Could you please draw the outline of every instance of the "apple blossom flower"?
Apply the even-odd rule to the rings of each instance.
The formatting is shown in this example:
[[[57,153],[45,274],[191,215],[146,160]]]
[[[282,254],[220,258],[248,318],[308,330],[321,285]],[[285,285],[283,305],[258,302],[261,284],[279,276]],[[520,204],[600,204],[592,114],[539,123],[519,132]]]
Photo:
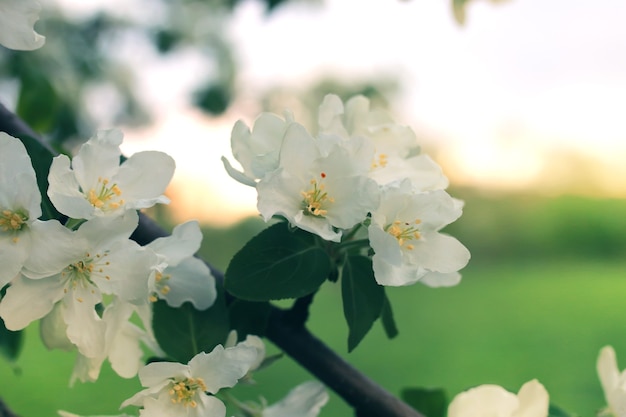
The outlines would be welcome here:
[[[331,241],[340,241],[342,233],[340,229],[349,229],[365,219],[368,213],[378,206],[378,185],[366,176],[372,149],[360,138],[355,138],[348,141],[326,140],[321,143],[313,139],[303,126],[294,123],[287,128],[281,150],[279,169],[267,174],[257,185],[258,197],[258,210],[267,222],[273,215],[282,215],[293,225]]]
[[[105,324],[95,311],[95,305],[102,301],[102,294],[111,294],[126,302],[139,303],[146,299],[148,288],[148,277],[152,267],[157,262],[156,255],[128,238],[137,225],[138,217],[136,211],[131,211],[117,218],[98,218],[85,222],[77,231],[62,228],[47,235],[47,240],[34,240],[32,250],[37,256],[32,256],[9,288],[0,303],[0,314],[8,330],[18,330],[26,327],[29,323],[50,313],[57,302],[63,303],[59,307],[65,323],[67,336],[83,355],[91,358],[103,355]]]
[[[309,381],[299,385],[290,391],[284,399],[266,408],[262,412],[262,417],[316,417],[320,413],[321,409],[328,401],[329,397],[323,385],[316,381]]]
[[[372,259],[376,281],[381,285],[398,286],[409,285],[418,281],[430,286],[445,286],[456,285],[460,279],[460,275],[457,271],[466,265],[470,257],[469,251],[453,237],[440,233],[440,229],[459,218],[462,212],[460,202],[452,198],[443,190],[427,192],[414,192],[409,179],[399,183],[394,183],[382,189],[380,206],[371,213],[371,223],[368,229],[370,245],[374,252]]]
[[[278,168],[279,159],[282,142],[287,128],[293,121],[293,117],[290,112],[285,112],[285,120],[272,113],[262,113],[256,120],[251,131],[242,120],[236,122],[231,133],[231,147],[234,157],[241,165],[242,171],[236,170],[225,157],[221,157],[227,173],[235,180],[245,185],[253,186],[268,173]]]
[[[8,48],[16,50],[32,50],[40,48],[45,43],[45,37],[35,32],[34,27],[35,22],[39,19],[39,14],[41,7],[37,1],[33,0],[0,0],[0,44]]]
[[[53,204],[62,213],[74,219],[90,219],[95,217],[120,215],[128,210],[147,208],[157,203],[169,203],[169,199],[162,194],[173,176],[175,165],[174,160],[168,155],[162,152],[153,151],[137,152],[120,165],[122,134],[119,130],[100,131],[80,147],[78,154],[71,160],[65,155],[59,155],[53,159],[48,178],[49,184],[48,195]]]
[[[622,417],[626,416],[626,371],[619,372],[615,351],[612,346],[606,346],[601,349],[597,362],[597,371],[604,393],[608,408],[609,414],[615,417]]]
[[[83,417],[81,416],[76,414],[61,410],[58,410],[58,415],[61,417]],[[135,417],[127,414],[121,414],[123,415],[107,416],[89,416],[92,417]]]
[[[482,417],[487,415],[502,417],[547,417],[549,408],[549,396],[543,385],[536,380],[531,380],[523,385],[517,395],[507,391],[500,386],[487,384],[472,388],[455,396],[448,408],[448,417]]]
[[[174,228],[170,236],[157,239],[145,246],[150,249],[160,257],[161,261],[151,276],[149,283],[151,301],[155,301],[159,298],[164,299],[171,307],[179,307],[186,301],[190,301],[197,310],[205,310],[213,304],[217,296],[215,285],[215,280],[208,266],[198,258],[193,257],[200,247],[202,236],[198,221],[189,221]]]
[[[195,417],[225,417],[226,409],[221,400],[210,394],[215,394],[222,388],[232,387],[248,372],[250,368],[258,359],[259,350],[243,341],[234,346],[225,348],[221,345],[217,345],[210,353],[201,352],[194,356],[186,365],[170,362],[154,362],[147,365],[138,372],[142,386],[147,387],[122,403],[121,408],[131,405],[141,406],[140,415],[144,417],[176,417],[180,416]]]
[[[0,266],[0,289],[17,275],[28,260],[34,240],[46,240],[49,234],[64,228],[58,221],[40,221],[36,219],[41,216],[41,196],[37,183],[35,172],[32,166],[30,158],[23,144],[20,140],[0,131]],[[63,241],[57,244],[63,245]]]
[[[324,99],[319,108],[318,126],[320,136],[329,135],[337,135],[345,139],[358,136],[370,140],[375,148],[375,153],[371,160],[370,175],[378,184],[383,185],[407,178],[411,180],[413,187],[420,191],[444,189],[448,186],[448,182],[439,165],[432,160],[428,155],[420,153],[415,134],[410,127],[398,125],[386,112],[378,109],[372,110],[368,99],[361,95],[350,98],[344,106],[339,96],[329,94]]]

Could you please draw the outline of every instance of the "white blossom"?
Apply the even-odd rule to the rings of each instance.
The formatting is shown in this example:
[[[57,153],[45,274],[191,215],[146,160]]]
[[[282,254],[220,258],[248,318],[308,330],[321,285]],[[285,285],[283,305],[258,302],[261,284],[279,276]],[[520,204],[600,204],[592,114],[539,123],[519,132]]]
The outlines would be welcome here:
[[[63,228],[58,222],[41,222],[36,219],[41,216],[41,197],[37,184],[36,176],[29,156],[23,144],[20,140],[0,131],[0,266],[0,289],[19,273],[30,254],[33,239],[44,238],[49,228]]]
[[[469,251],[457,240],[450,236],[440,233],[440,229],[459,218],[462,212],[460,202],[452,198],[443,190],[427,192],[414,192],[409,180],[385,187],[382,191],[380,206],[372,212],[368,233],[370,245],[375,252],[372,259],[376,281],[382,285],[396,286],[409,285],[418,281],[429,286],[445,286],[456,285],[460,279],[458,271],[466,265],[470,257]]]
[[[186,301],[190,301],[197,310],[205,310],[213,304],[217,296],[215,285],[215,280],[208,266],[201,260],[193,256],[200,247],[202,235],[198,221],[190,221],[175,227],[170,236],[157,239],[145,246],[150,249],[160,257],[161,261],[152,274],[149,281],[151,301],[155,301],[159,298],[164,299],[171,307],[179,307]]]
[[[246,343],[242,342],[234,346],[225,348],[221,345],[216,346],[210,353],[201,352],[194,356],[186,365],[170,362],[154,362],[147,365],[139,371],[139,376],[142,386],[146,388],[122,403],[122,408],[130,405],[143,406],[139,416],[148,417],[177,417],[181,416],[192,417],[225,417],[226,409],[223,403],[213,395],[223,388],[232,387],[249,371],[251,367],[258,359],[259,352],[257,348]]]
[[[102,301],[102,294],[111,294],[126,302],[139,303],[145,300],[148,290],[148,278],[151,268],[157,261],[154,254],[128,239],[137,224],[137,213],[131,210],[118,218],[97,218],[86,222],[76,231],[62,228],[47,234],[48,240],[35,240],[32,250],[37,256],[32,256],[7,291],[0,304],[0,316],[9,330],[18,330],[50,313],[57,302],[63,303],[59,307],[67,328],[67,337],[83,355],[91,358],[101,356],[105,345],[104,338],[105,324],[95,311],[95,305]]]
[[[279,169],[268,174],[257,184],[259,211],[267,222],[273,215],[282,215],[293,225],[331,241],[340,241],[342,233],[341,229],[348,229],[365,220],[368,213],[378,206],[378,185],[366,176],[372,149],[362,140],[358,138],[349,141],[329,140],[319,143],[300,125],[294,123],[287,128],[281,151]]]
[[[231,148],[234,156],[241,166],[243,171],[236,170],[225,157],[221,157],[227,173],[234,179],[243,184],[253,186],[268,173],[277,169],[279,161],[282,142],[287,128],[293,121],[292,115],[286,111],[286,120],[271,113],[263,113],[256,119],[252,132],[243,121],[237,121],[233,128],[231,135]]]
[[[39,15],[41,8],[39,2],[32,0],[0,0],[0,44],[8,48],[18,50],[32,50],[40,48],[45,42],[45,37],[35,32],[34,27],[35,22],[39,19]]]
[[[604,393],[608,408],[608,412],[615,417],[626,417],[626,370],[621,372],[619,371],[615,352],[612,346],[606,346],[601,349],[597,362],[597,371]]]
[[[345,139],[360,137],[370,140],[376,152],[372,156],[369,176],[382,186],[395,181],[409,179],[415,189],[422,191],[444,189],[448,186],[448,182],[439,165],[432,160],[429,156],[420,152],[415,134],[410,127],[397,124],[385,111],[378,109],[371,109],[369,99],[360,95],[350,98],[344,106],[341,100],[338,96],[330,94],[325,97],[319,109],[318,123],[320,136],[331,135],[337,135]]]
[[[117,216],[128,210],[147,208],[157,203],[169,203],[169,199],[162,194],[173,176],[175,165],[174,160],[164,152],[151,151],[139,152],[133,155],[120,165],[121,152],[119,147],[123,138],[122,134],[119,130],[100,131],[80,147],[78,154],[71,160],[65,155],[59,155],[53,159],[48,177],[49,185],[48,194],[53,204],[62,213],[74,219],[89,219],[101,216]]]
[[[549,408],[549,396],[543,385],[536,380],[531,380],[523,385],[517,395],[512,393],[497,385],[483,385],[470,389],[455,396],[448,408],[448,417],[482,417],[486,416],[501,417],[547,417]]]

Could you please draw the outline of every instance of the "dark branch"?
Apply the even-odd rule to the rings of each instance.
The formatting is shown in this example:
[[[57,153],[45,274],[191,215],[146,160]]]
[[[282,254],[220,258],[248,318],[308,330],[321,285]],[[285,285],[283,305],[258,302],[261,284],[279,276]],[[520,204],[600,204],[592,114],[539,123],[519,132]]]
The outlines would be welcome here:
[[[302,324],[308,313],[310,297],[295,304],[293,310],[283,310],[272,306],[266,336],[286,353],[338,394],[355,409],[358,416],[369,417],[379,416],[388,417],[424,417],[387,391],[349,364],[308,331]],[[0,130],[16,136],[24,134],[37,138],[40,137],[22,121],[0,104]],[[142,214],[137,229],[131,238],[144,245],[159,237],[167,236],[166,232],[148,217]],[[209,265],[218,281],[223,283],[223,273]]]
[[[1,398],[0,399],[0,417],[19,417],[18,415],[11,411]]]

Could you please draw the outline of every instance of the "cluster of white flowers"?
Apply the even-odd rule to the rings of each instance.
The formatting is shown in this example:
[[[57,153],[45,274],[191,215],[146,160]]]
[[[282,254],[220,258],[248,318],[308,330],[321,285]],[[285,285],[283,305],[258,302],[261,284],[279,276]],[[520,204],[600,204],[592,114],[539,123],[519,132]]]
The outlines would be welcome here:
[[[269,113],[260,114],[251,130],[239,120],[232,131],[231,141],[233,154],[241,166],[241,170],[235,169],[226,158],[221,158],[229,175],[241,183],[256,187],[258,194],[258,210],[266,221],[277,215],[286,218],[291,224],[329,241],[340,242],[347,236],[353,237],[355,228],[367,225],[369,244],[373,252],[373,267],[377,282],[382,285],[401,286],[419,282],[432,286],[454,285],[460,281],[459,270],[467,264],[470,256],[468,250],[456,239],[439,232],[442,228],[459,218],[462,213],[462,202],[453,198],[444,190],[449,183],[439,167],[429,156],[420,153],[414,133],[410,128],[396,124],[385,112],[370,109],[368,98],[357,96],[343,103],[336,95],[327,95],[319,109],[318,132],[313,136],[287,112],[284,119]]]
[[[41,198],[31,160],[22,142],[0,131],[0,288],[6,287],[6,292],[0,301],[0,316],[9,330],[20,330],[39,319],[42,339],[47,347],[78,351],[72,380],[96,381],[103,362],[108,359],[113,369],[122,377],[129,378],[138,375],[146,389],[121,404],[141,406],[140,416],[186,416],[225,417],[225,405],[214,396],[221,388],[234,386],[240,378],[258,367],[265,355],[264,345],[258,337],[252,336],[236,345],[236,333],[231,333],[225,348],[219,345],[210,353],[201,352],[186,365],[168,362],[152,363],[142,368],[142,342],[156,354],[162,354],[151,330],[151,303],[161,298],[173,307],[179,307],[185,302],[191,302],[198,311],[210,308],[217,296],[214,278],[206,264],[192,256],[200,247],[202,236],[198,222],[191,221],[175,227],[171,236],[157,239],[143,247],[128,238],[138,225],[137,209],[168,202],[163,193],[174,172],[174,161],[168,155],[158,152],[142,152],[135,154],[120,164],[122,135],[118,130],[100,132],[84,144],[72,160],[64,155],[53,158],[48,177],[48,195],[57,210],[69,218],[64,224],[55,219],[42,221]],[[298,387],[282,401],[274,405],[253,410],[259,417],[316,416],[328,397],[322,384],[311,382]],[[143,328],[131,323],[130,318],[136,313],[143,324]],[[66,412],[59,412],[63,416],[74,416]]]
[[[0,316],[9,330],[20,330],[39,319],[43,342],[50,348],[77,349],[78,357],[72,379],[97,380],[102,362],[108,359],[117,373],[124,377],[135,376],[141,364],[140,341],[160,352],[151,334],[151,301],[161,298],[176,308],[188,300],[198,309],[207,309],[216,299],[215,282],[208,267],[192,256],[198,249],[202,238],[198,223],[194,221],[178,226],[171,237],[159,239],[144,247],[129,239],[138,224],[138,209],[169,201],[162,195],[173,174],[175,165],[172,158],[162,152],[139,152],[120,164],[122,135],[118,130],[100,132],[82,146],[72,161],[65,154],[54,158],[50,168],[48,194],[56,209],[70,219],[63,225],[56,219],[41,221],[41,198],[34,169],[22,141],[0,132],[0,264],[0,287],[10,284],[0,302]],[[128,321],[134,312],[143,320],[145,330]]]

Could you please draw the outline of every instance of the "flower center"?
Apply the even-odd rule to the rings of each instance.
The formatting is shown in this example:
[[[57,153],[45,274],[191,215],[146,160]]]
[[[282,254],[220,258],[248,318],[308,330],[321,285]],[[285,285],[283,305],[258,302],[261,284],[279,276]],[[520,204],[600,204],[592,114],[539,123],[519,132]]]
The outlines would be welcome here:
[[[371,165],[372,170],[373,169],[380,168],[385,168],[388,163],[388,158],[386,154],[379,154],[377,159],[376,157],[375,157]]]
[[[323,171],[320,175],[321,180],[320,180],[319,184],[317,179],[310,179],[311,188],[307,191],[300,191],[303,198],[303,206],[304,214],[319,217],[324,217],[328,213],[327,209],[323,208],[327,203],[334,203],[334,198],[328,196],[327,192],[325,191],[325,185],[321,181],[325,179],[327,175]]]
[[[398,220],[395,221],[391,224],[386,227],[385,231],[396,238],[400,246],[410,250],[414,249],[414,245],[408,242],[420,239],[421,237],[419,230],[417,226],[421,223],[421,220],[417,219],[411,223]]]
[[[115,184],[109,185],[109,180],[105,178],[99,178],[97,188],[91,188],[87,194],[87,201],[95,207],[104,210],[114,210],[125,204],[125,200],[119,198],[122,193],[121,189]]]
[[[165,275],[161,272],[157,271],[155,274],[155,290],[149,297],[150,302],[156,302],[158,299],[158,294],[166,295],[171,291],[171,287],[167,284],[172,275],[167,274]]]
[[[27,222],[29,218],[27,214],[22,210],[18,210],[14,211],[6,209],[0,212],[0,232],[6,232],[11,233],[20,231],[25,227]],[[12,240],[15,244],[18,240],[18,237],[14,236]]]
[[[173,380],[169,393],[170,394],[172,403],[177,404],[181,403],[185,406],[190,406],[194,409],[197,405],[197,403],[194,399],[197,391],[205,392],[207,389],[205,384],[202,378],[195,378],[191,377],[180,380]]]
[[[70,289],[75,290],[79,288],[84,289],[91,287],[96,287],[93,281],[92,277],[98,274],[102,274],[106,280],[110,280],[110,276],[105,274],[104,267],[110,265],[110,262],[105,258],[109,255],[105,251],[104,255],[97,254],[93,257],[90,253],[86,253],[85,257],[81,260],[69,265],[61,272],[61,276],[66,279],[66,286],[63,292],[67,293]],[[78,296],[77,301],[82,302],[83,300]],[[96,289],[92,288],[90,292],[94,293]]]

